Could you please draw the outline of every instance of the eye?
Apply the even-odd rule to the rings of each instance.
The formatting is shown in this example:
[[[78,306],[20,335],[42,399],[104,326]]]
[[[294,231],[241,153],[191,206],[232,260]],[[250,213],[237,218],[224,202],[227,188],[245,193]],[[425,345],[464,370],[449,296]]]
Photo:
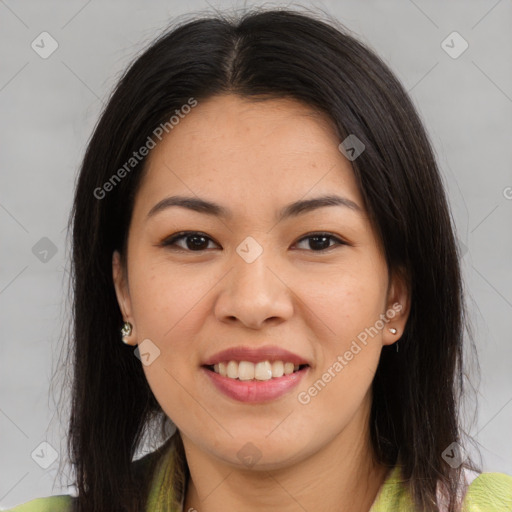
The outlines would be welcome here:
[[[310,249],[314,252],[322,252],[334,246],[329,244],[330,241],[335,241],[335,245],[347,245],[347,243],[335,236],[329,233],[312,233],[300,239],[298,243],[300,243],[303,241],[309,241],[308,245]]]
[[[165,247],[176,246],[186,251],[199,252],[207,249],[208,241],[212,241],[210,237],[200,232],[180,232],[163,241],[161,245]],[[184,241],[184,245],[179,245],[177,242],[180,241]]]
[[[160,245],[164,247],[178,248],[190,252],[200,252],[208,249],[208,243],[211,242],[217,245],[209,236],[200,232],[186,231],[175,234],[164,240]],[[309,245],[305,248],[314,252],[322,252],[336,245],[348,245],[343,240],[329,233],[322,233],[312,233],[300,239],[297,244],[305,242]],[[334,240],[334,244],[330,243]]]

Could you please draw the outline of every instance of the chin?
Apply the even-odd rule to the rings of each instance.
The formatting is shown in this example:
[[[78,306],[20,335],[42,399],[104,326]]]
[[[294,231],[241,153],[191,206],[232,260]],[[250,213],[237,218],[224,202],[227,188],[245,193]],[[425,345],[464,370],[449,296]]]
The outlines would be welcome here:
[[[272,433],[270,437],[260,436],[255,437],[238,435],[226,445],[222,451],[218,451],[219,445],[210,452],[228,464],[235,466],[238,470],[245,468],[249,470],[258,471],[263,471],[276,470],[286,468],[310,456],[303,441],[299,444],[292,444],[278,436],[271,440]]]

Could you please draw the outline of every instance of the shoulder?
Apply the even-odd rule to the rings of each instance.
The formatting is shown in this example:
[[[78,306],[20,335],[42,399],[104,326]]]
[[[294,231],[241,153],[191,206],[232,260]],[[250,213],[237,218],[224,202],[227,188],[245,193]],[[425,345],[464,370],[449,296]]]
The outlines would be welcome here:
[[[69,495],[61,495],[55,496],[37,498],[9,509],[5,512],[72,512],[73,504],[76,499]]]
[[[512,512],[512,476],[502,473],[479,473],[464,468],[463,474],[464,482],[460,489],[459,504],[462,500],[462,507],[461,512]],[[410,492],[402,475],[400,466],[397,465],[390,471],[369,512],[407,512],[415,510]],[[447,512],[447,497],[439,487],[438,492],[438,507],[441,512]]]
[[[78,498],[68,495],[57,495],[59,496],[40,497],[5,510],[0,508],[4,512],[73,512],[73,507]],[[169,444],[165,444],[153,452],[147,453],[140,458],[132,462],[134,474],[140,479],[148,472],[152,472],[154,465],[160,458]]]
[[[463,503],[463,512],[477,512],[484,510],[487,512],[510,512],[512,509],[512,476],[502,473],[481,473],[473,479],[467,488]]]

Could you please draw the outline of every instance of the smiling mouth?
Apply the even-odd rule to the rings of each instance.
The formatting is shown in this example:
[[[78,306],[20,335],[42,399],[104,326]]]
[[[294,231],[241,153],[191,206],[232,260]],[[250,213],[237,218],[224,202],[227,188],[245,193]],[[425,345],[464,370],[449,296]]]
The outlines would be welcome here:
[[[210,365],[204,365],[203,367],[219,375],[233,380],[244,381],[266,381],[280,378],[287,375],[298,372],[310,366],[307,364],[295,365],[291,362],[281,361],[269,361],[267,360],[255,363],[247,361],[236,361],[232,360]]]

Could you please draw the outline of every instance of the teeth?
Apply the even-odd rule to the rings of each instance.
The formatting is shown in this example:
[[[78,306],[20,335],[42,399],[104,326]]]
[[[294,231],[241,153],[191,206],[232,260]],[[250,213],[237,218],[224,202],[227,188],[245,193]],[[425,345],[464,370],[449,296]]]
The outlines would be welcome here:
[[[284,363],[281,361],[274,361],[272,364],[272,376],[275,377],[280,377],[284,375]]]
[[[273,374],[272,369],[272,365],[268,360],[263,362],[259,362],[255,365],[253,365],[255,369],[254,374],[256,380],[267,380],[271,379]]]
[[[290,362],[286,362],[284,365],[284,374],[287,375],[293,373],[294,369],[294,364]]]
[[[229,361],[227,365],[227,377],[235,379],[239,378],[238,377],[238,363],[235,361]]]
[[[255,380],[264,381],[290,374],[299,369],[299,365],[295,365],[291,362],[275,361],[271,362],[267,360],[255,364],[247,361],[237,361],[221,362],[213,366],[214,372],[226,377],[243,381]]]
[[[238,365],[238,376],[239,380],[253,380],[255,375],[255,366],[253,363],[245,361],[241,361]]]

